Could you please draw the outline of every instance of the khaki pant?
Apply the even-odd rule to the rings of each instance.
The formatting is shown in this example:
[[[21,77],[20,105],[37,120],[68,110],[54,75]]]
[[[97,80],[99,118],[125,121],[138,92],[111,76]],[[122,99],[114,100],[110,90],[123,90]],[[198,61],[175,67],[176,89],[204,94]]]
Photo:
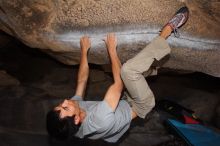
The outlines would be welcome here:
[[[131,106],[132,106],[132,110],[137,113],[137,115],[141,118],[145,118],[145,117],[151,110],[155,105],[155,100],[154,96],[145,79],[143,75],[143,73],[147,71],[149,75],[155,71],[151,70],[150,69],[150,68],[155,59],[159,61],[159,60],[165,56],[170,53],[171,50],[168,44],[165,39],[159,36],[158,36],[149,44],[141,51],[135,56],[127,61],[128,62],[124,63],[121,69],[121,76],[126,88],[127,88],[129,95],[127,93],[127,99]]]

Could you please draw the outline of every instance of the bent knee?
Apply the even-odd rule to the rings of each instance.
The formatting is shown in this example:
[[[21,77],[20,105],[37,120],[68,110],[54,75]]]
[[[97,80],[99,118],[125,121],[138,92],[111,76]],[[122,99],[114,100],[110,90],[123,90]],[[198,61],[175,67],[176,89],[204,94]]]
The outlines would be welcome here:
[[[121,69],[121,76],[123,80],[123,81],[128,80],[134,81],[136,80],[140,80],[138,79],[143,78],[142,72],[136,68],[135,67],[134,65],[129,64],[129,62],[125,62],[127,63],[124,63]]]
[[[124,63],[122,67],[121,68],[121,75],[122,79],[126,78],[130,78],[132,75],[133,77],[134,71],[132,71],[132,69],[126,64],[128,63]]]

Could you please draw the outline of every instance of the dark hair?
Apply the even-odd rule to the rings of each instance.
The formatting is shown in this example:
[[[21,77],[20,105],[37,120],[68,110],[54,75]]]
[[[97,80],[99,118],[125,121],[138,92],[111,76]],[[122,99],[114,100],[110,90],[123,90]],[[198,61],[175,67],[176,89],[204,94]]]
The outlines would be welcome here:
[[[47,120],[46,124],[49,135],[55,138],[60,140],[64,140],[75,135],[75,134],[78,130],[81,124],[77,125],[74,123],[74,117],[69,117],[61,118],[59,117],[60,111],[59,111],[52,110],[47,113]]]

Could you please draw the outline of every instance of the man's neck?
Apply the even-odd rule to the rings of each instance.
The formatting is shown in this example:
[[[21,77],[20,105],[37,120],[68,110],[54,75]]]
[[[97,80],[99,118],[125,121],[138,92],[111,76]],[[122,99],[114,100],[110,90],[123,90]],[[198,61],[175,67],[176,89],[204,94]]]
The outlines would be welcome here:
[[[80,118],[80,122],[81,124],[84,120],[86,116],[86,111],[82,109],[80,109],[80,116],[79,114]]]

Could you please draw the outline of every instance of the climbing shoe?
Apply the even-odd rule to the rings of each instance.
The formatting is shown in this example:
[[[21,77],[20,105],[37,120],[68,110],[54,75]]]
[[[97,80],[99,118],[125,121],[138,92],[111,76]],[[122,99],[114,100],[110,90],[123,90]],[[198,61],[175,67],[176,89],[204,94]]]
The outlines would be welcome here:
[[[165,26],[169,25],[172,29],[175,36],[175,37],[179,37],[180,36],[178,31],[178,27],[179,28],[185,24],[188,19],[189,15],[189,11],[187,7],[183,7],[179,9],[176,13],[169,21]]]

